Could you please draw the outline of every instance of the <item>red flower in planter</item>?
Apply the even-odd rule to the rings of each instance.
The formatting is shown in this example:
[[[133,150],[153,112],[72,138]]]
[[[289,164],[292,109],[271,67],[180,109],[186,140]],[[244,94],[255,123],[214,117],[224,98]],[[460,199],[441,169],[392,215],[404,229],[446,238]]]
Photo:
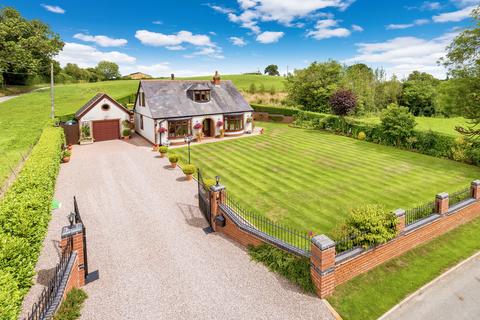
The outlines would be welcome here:
[[[216,123],[217,127],[222,127],[224,123],[222,123],[224,122],[220,120],[216,122],[218,123],[217,124]]]
[[[167,129],[163,127],[160,127],[158,130],[159,133],[166,133],[167,131]]]
[[[201,123],[197,123],[192,127],[197,130],[202,129],[202,124]]]

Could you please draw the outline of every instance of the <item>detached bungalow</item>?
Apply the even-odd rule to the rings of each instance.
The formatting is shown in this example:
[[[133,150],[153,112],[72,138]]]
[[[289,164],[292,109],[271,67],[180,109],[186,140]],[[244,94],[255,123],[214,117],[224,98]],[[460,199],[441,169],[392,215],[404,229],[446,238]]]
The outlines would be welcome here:
[[[221,81],[217,71],[212,81],[184,80],[142,80],[139,85],[134,108],[135,131],[153,144],[177,144],[184,143],[184,137],[191,134],[194,139],[200,135],[207,137],[220,136],[223,132],[225,136],[240,135],[252,132],[252,114],[253,110],[231,81]]]

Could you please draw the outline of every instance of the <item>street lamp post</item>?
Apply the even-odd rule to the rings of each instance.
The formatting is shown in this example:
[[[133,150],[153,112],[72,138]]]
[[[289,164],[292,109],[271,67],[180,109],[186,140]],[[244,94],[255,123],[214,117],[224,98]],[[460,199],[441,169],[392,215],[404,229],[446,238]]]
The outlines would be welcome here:
[[[190,135],[186,135],[184,138],[185,143],[189,144],[188,145],[188,161],[189,165],[191,163],[190,150],[190,145],[193,139],[194,138]]]

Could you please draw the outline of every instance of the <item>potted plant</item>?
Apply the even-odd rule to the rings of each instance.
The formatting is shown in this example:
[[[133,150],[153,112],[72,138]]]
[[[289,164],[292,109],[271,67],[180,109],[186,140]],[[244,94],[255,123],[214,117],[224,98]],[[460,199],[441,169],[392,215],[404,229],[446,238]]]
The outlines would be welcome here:
[[[124,139],[127,140],[130,138],[131,133],[131,129],[127,128],[125,128],[124,130],[123,128],[122,134]]]
[[[220,131],[220,137],[223,138],[224,138],[225,132],[224,128],[223,130],[222,128]]]
[[[169,154],[169,159],[171,167],[171,168],[175,168],[176,167],[179,160],[179,156],[176,154],[171,154],[170,156]]]
[[[71,146],[73,145],[69,144],[67,145],[67,149],[71,151],[73,147]]]
[[[80,144],[86,144],[93,143],[93,140],[91,136],[90,126],[89,123],[83,123],[80,130],[81,131]]]
[[[183,166],[182,170],[186,177],[187,182],[188,181],[191,181],[193,177],[193,175],[196,171],[196,167],[192,164],[188,164]]]
[[[251,123],[253,121],[252,117],[247,117],[246,121],[247,123]]]
[[[62,162],[64,163],[68,163],[70,161],[71,153],[69,150],[64,150],[62,153]]]
[[[168,146],[160,146],[158,149],[160,153],[160,157],[163,158],[164,158],[168,151]]]
[[[166,133],[167,131],[168,130],[164,127],[160,127],[157,131],[160,133]]]
[[[222,120],[218,120],[216,124],[216,126],[219,130],[220,128],[220,132],[224,129],[221,129],[223,125],[224,124]],[[215,137],[219,138],[221,137],[221,136],[220,134]]]

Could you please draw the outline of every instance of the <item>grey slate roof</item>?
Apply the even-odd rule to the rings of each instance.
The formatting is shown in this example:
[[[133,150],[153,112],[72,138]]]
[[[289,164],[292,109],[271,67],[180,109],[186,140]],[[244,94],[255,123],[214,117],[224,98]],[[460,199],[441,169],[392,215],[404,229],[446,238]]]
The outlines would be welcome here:
[[[103,93],[98,93],[85,104],[75,113],[75,117],[77,118],[79,116],[93,104],[101,97],[105,94]]]
[[[215,114],[245,112],[254,111],[233,84],[230,80],[222,81],[219,86],[213,85],[210,81],[188,80],[141,80],[140,84],[145,94],[147,105],[150,109],[153,118],[157,119],[168,118],[197,116],[207,114]],[[211,89],[211,97],[209,102],[195,102],[189,97],[188,92],[192,87],[197,90]]]

